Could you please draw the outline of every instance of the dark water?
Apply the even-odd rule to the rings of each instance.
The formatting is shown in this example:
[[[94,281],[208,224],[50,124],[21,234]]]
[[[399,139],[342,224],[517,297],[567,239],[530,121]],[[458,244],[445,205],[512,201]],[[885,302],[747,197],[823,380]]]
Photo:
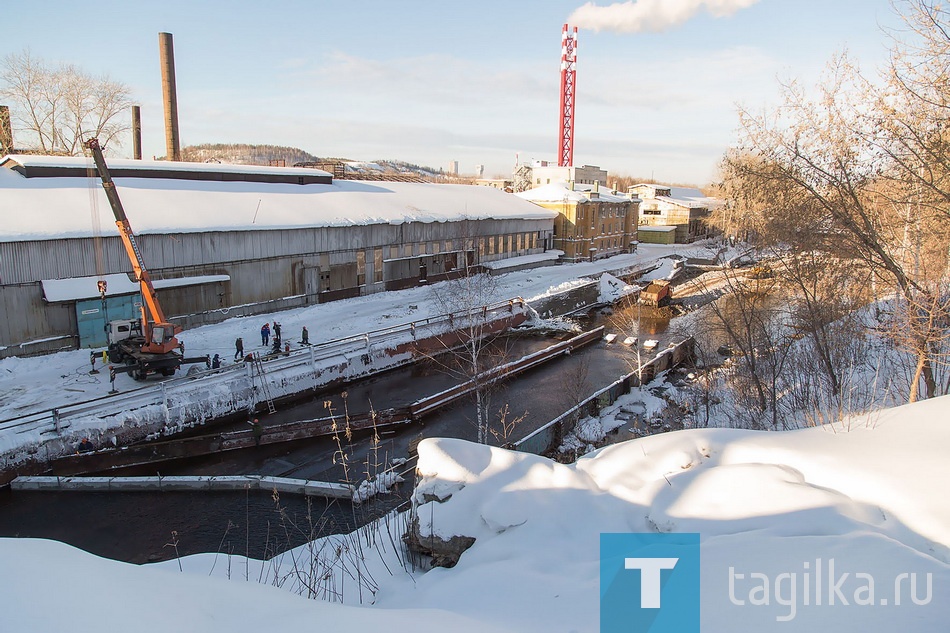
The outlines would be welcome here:
[[[285,494],[276,499],[266,492],[138,492],[132,493],[22,492],[0,491],[0,536],[35,537],[60,540],[102,556],[135,563],[169,559],[198,552],[221,552],[263,558],[323,535],[347,532],[405,502],[412,490],[411,473],[407,481],[392,492],[360,505]],[[276,475],[324,481],[359,481],[385,468],[393,458],[407,458],[410,445],[424,437],[476,438],[474,403],[464,402],[415,424],[381,433],[375,442],[365,435],[342,439],[322,438],[224,453],[163,467],[162,475],[190,474],[199,475],[253,474]],[[491,442],[496,444],[526,436],[595,391],[634,369],[635,353],[623,345],[600,342],[527,372],[489,394],[494,433]],[[328,400],[334,413],[363,411],[403,405],[460,382],[433,365],[423,364],[384,374],[346,387],[345,393],[324,394],[278,412],[264,423],[326,416]],[[510,357],[518,357],[554,343],[552,338],[519,339],[512,346]],[[604,324],[622,340],[624,335],[607,315],[596,314],[584,324],[588,327]],[[641,334],[661,339],[666,326],[661,318],[648,329],[641,320]]]
[[[359,506],[316,498],[307,499],[298,495],[284,495],[277,498],[262,491],[206,493],[179,492],[145,493],[0,492],[0,536],[31,537],[59,540],[104,557],[136,563],[164,560],[201,552],[219,552],[263,559],[323,535],[347,532],[398,505],[410,491],[408,483],[394,493]]]

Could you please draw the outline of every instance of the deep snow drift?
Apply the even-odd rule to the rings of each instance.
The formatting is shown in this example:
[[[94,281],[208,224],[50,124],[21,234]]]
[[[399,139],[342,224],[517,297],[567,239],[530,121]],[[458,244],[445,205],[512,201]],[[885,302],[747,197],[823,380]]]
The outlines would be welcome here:
[[[463,535],[476,538],[454,569],[406,570],[397,554],[399,544],[384,535],[405,523],[391,518],[352,537],[336,536],[265,562],[208,554],[177,561],[141,567],[106,561],[60,544],[29,540],[0,539],[4,573],[0,604],[6,629],[18,631],[101,631],[105,621],[113,630],[234,632],[319,626],[328,630],[356,630],[371,626],[394,630],[591,631],[598,630],[599,534],[607,532],[700,532],[702,553],[702,627],[704,631],[945,631],[950,609],[945,599],[950,581],[950,512],[945,493],[947,448],[950,444],[950,397],[943,397],[818,428],[772,433],[722,429],[691,430],[653,436],[607,447],[567,466],[543,458],[449,439],[432,439],[421,442],[416,511],[422,531],[447,536]],[[296,597],[314,552],[348,552],[348,573],[340,562],[339,592],[350,607]],[[355,571],[373,577],[373,595],[355,581]],[[259,578],[269,585],[280,579],[284,590],[256,585]],[[54,595],[57,609],[45,606]]]

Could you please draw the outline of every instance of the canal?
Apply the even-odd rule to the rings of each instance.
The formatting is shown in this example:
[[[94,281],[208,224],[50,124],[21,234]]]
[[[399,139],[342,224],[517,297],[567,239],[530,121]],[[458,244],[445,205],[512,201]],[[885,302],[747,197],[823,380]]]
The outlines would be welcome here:
[[[204,551],[265,558],[320,536],[346,532],[404,504],[412,490],[411,460],[405,467],[408,479],[390,492],[360,504],[257,491],[229,492],[165,492],[104,493],[0,491],[0,536],[48,538],[63,541],[101,556],[136,563],[164,560]],[[356,484],[410,456],[410,448],[424,437],[476,438],[474,402],[466,400],[414,424],[379,433],[337,438],[321,438],[227,452],[162,466],[161,475],[206,475],[257,474]],[[597,342],[518,376],[489,393],[492,416],[492,444],[498,445],[524,437],[597,390],[634,369],[637,357],[633,348],[620,344],[627,334],[632,314],[607,316],[608,311],[596,311],[577,320],[585,330],[602,325],[618,335],[615,343]],[[382,374],[283,408],[261,420],[269,424],[402,406],[462,382],[461,376],[447,372],[434,361],[428,361]],[[496,351],[497,362],[514,359],[555,343],[557,334],[508,338]],[[656,338],[664,348],[668,318],[643,319],[638,319],[641,339]]]

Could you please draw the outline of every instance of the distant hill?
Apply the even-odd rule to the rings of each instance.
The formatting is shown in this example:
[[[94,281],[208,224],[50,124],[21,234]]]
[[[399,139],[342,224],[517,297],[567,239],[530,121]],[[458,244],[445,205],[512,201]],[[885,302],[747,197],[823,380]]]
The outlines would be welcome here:
[[[181,151],[183,161],[192,162],[217,162],[232,164],[293,166],[299,163],[328,170],[338,178],[378,180],[404,180],[436,182],[449,182],[468,181],[446,174],[441,170],[397,160],[358,161],[339,157],[318,157],[298,148],[274,145],[228,144],[204,144],[184,147]]]
[[[273,145],[229,144],[204,144],[183,147],[181,151],[183,161],[192,162],[219,162],[231,164],[268,165],[282,162],[286,167],[298,162],[309,162],[319,160],[314,155],[297,148]]]

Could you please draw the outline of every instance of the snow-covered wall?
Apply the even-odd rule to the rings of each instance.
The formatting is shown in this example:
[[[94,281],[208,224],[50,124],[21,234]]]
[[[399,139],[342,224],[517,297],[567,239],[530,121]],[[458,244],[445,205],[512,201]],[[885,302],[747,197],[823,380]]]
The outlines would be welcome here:
[[[419,353],[445,349],[445,339],[450,341],[454,330],[464,326],[466,316],[443,315],[334,341],[265,359],[260,365],[253,363],[234,365],[217,370],[201,371],[156,385],[10,421],[0,428],[0,471],[7,472],[23,464],[48,460],[74,453],[82,437],[92,437],[96,446],[122,445],[145,438],[169,434],[223,417],[253,410],[270,400],[285,398],[340,382],[344,382],[411,363]],[[526,319],[531,310],[520,298],[486,307],[483,318],[488,330],[502,328]]]

